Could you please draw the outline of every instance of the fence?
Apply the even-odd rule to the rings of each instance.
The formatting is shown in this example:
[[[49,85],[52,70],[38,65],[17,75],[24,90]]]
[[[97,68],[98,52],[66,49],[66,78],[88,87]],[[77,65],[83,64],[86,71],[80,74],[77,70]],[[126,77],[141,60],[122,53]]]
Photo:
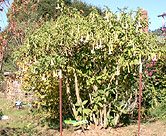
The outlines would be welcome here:
[[[6,82],[4,81],[0,81],[0,92],[5,92],[6,84]]]
[[[0,81],[0,98],[4,98],[8,100],[10,104],[15,103],[17,101],[21,101],[25,104],[30,104],[35,100],[37,99],[35,98],[33,93],[31,92],[28,93],[22,90],[21,91],[21,86],[20,82],[16,80],[11,80],[10,78],[5,81]]]

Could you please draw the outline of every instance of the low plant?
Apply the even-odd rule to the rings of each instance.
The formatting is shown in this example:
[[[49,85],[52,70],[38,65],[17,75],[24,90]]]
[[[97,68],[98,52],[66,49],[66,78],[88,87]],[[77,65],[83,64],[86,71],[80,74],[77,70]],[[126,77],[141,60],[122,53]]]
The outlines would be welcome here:
[[[1,108],[0,111],[0,121],[2,117],[3,116],[3,112]]]
[[[161,118],[165,118],[166,116],[166,103],[164,100],[163,102],[159,104],[153,109],[151,109],[151,116],[154,117]]]

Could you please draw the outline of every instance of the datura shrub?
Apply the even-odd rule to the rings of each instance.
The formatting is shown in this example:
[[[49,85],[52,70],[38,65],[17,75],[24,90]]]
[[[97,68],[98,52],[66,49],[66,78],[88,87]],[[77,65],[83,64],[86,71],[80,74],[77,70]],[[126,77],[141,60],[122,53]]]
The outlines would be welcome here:
[[[29,29],[27,37],[23,44],[15,54],[17,64],[20,68],[20,74],[22,77],[22,86],[24,90],[34,92],[34,94],[38,96],[39,100],[36,102],[38,106],[44,108],[43,112],[45,111],[50,117],[54,116],[55,119],[59,113],[59,89],[58,72],[60,68],[62,70],[63,114],[64,119],[68,119],[66,115],[69,113],[77,120],[81,120],[86,119],[90,122],[103,127],[113,126],[117,126],[122,116],[128,116],[137,109],[138,105],[139,77],[139,66],[144,60],[149,59],[150,62],[159,51],[156,38],[152,34],[148,34],[143,30],[149,23],[141,16],[143,16],[140,8],[135,15],[132,10],[128,12],[126,9],[119,10],[116,14],[106,8],[101,16],[94,8],[89,15],[85,17],[77,10],[72,8],[61,7],[57,8],[62,13],[57,17],[56,21],[47,22],[38,29],[34,31]],[[161,54],[157,55],[160,59]]]

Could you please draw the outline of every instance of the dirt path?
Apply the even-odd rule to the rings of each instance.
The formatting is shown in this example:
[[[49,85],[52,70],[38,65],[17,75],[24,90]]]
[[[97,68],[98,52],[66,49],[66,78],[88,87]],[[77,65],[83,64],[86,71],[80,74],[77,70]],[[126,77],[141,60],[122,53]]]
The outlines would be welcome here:
[[[73,132],[73,133],[66,130],[63,131],[63,135],[66,136],[137,136],[138,128],[137,124],[133,125],[130,125],[126,127],[122,127],[114,129],[113,128],[111,129],[93,129],[88,130],[84,133],[83,134],[80,130]],[[166,118],[165,120],[161,120],[149,123],[142,124],[141,127],[141,136],[166,136]]]

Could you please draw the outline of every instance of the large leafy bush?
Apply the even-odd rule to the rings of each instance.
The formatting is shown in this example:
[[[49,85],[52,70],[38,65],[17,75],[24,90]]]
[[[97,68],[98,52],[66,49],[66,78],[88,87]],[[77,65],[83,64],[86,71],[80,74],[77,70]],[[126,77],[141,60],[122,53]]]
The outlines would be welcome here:
[[[36,102],[39,108],[40,106],[43,112],[45,112],[47,117],[56,118],[58,115],[58,101],[59,99],[57,70],[62,68],[63,78],[63,115],[68,114],[71,109],[73,117],[78,120],[87,119],[96,125],[99,125],[104,127],[112,125],[116,126],[120,120],[121,117],[129,114],[135,110],[138,104],[138,93],[139,61],[145,60],[149,57],[153,58],[154,54],[158,53],[157,43],[155,37],[143,31],[143,28],[148,25],[146,21],[144,21],[140,10],[134,15],[132,11],[128,12],[124,9],[119,11],[118,15],[113,13],[107,9],[103,12],[103,17],[94,9],[87,17],[80,15],[82,14],[75,9],[71,8],[62,7],[58,9],[61,13],[57,18],[57,20],[48,22],[35,31],[29,29],[27,37],[24,43],[15,54],[17,64],[21,69],[20,74],[23,78],[23,89],[27,91],[32,91],[39,97],[39,101]],[[162,54],[159,54],[159,59]]]

